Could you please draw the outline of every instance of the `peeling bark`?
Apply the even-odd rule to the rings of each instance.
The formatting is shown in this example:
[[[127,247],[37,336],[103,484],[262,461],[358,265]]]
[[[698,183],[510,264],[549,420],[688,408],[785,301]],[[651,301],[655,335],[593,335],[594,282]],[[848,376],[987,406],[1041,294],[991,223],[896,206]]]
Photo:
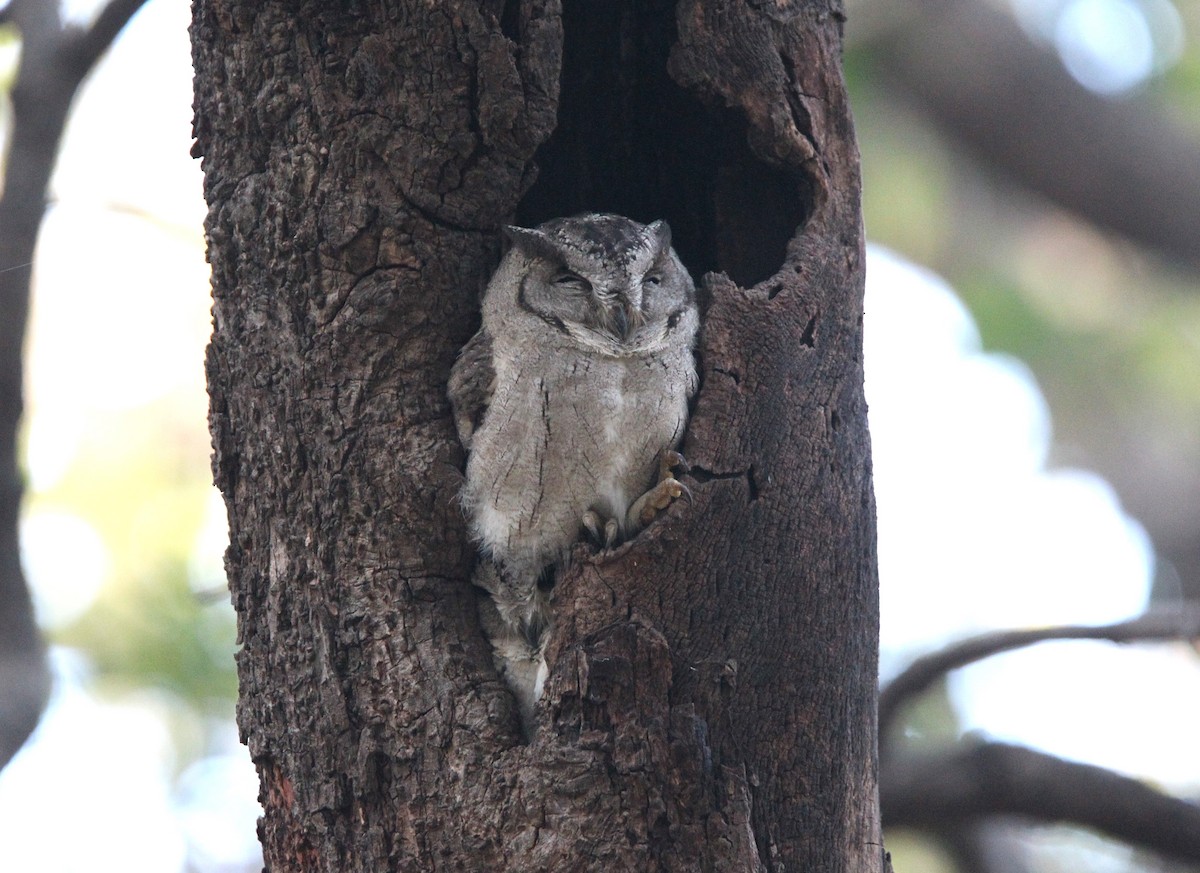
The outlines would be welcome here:
[[[469,2],[362,4],[196,0],[192,33],[197,74],[196,154],[204,156],[215,330],[208,356],[215,475],[230,510],[229,576],[239,620],[240,728],[260,773],[265,814],[260,830],[269,869],[283,870],[678,871],[883,870],[875,784],[876,585],[873,507],[861,361],[862,244],[857,157],[840,71],[840,11],[818,2]],[[464,460],[444,393],[450,364],[478,323],[478,297],[498,256],[498,227],[586,209],[669,220],[677,248],[693,271],[710,271],[700,358],[703,381],[685,443],[693,497],[616,552],[595,557],[581,547],[553,594],[559,622],[536,738],[523,745],[512,699],[492,671],[469,580],[473,554],[456,500]]]

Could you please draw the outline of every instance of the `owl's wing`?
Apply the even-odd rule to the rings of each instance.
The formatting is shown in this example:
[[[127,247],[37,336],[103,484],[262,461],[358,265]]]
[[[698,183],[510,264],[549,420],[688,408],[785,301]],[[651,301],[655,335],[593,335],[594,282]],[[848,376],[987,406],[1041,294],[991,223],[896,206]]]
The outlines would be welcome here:
[[[448,385],[448,391],[460,440],[465,448],[470,450],[473,433],[479,425],[490,403],[495,387],[495,373],[492,362],[492,338],[482,327],[464,347],[452,368]]]

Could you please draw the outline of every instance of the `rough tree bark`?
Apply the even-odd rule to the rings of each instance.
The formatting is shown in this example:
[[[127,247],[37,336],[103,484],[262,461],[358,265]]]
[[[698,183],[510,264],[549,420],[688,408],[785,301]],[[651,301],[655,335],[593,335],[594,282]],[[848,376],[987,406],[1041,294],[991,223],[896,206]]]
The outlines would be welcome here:
[[[232,535],[226,562],[241,635],[239,724],[262,780],[264,854],[270,870],[691,871],[862,871],[883,869],[875,783],[876,593],[874,517],[861,362],[862,245],[857,157],[840,71],[841,4],[831,2],[498,0],[329,4],[307,0],[196,0],[192,32],[196,70],[196,154],[204,156],[215,330],[208,357],[215,476],[226,498]],[[451,361],[478,324],[478,295],[498,257],[498,227],[587,209],[669,220],[684,262],[709,276],[700,360],[703,380],[685,443],[693,497],[613,555],[580,552],[555,589],[559,625],[536,739],[522,744],[512,699],[492,671],[469,580],[473,555],[455,499],[464,462],[444,394]]]

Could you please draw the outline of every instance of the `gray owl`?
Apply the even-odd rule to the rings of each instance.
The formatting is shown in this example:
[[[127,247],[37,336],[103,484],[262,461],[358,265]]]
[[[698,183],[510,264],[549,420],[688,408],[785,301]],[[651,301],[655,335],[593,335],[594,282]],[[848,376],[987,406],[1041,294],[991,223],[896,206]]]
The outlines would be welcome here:
[[[506,228],[511,247],[489,283],[482,302],[482,327],[463,349],[450,377],[449,390],[459,435],[469,454],[462,500],[481,558],[473,581],[492,595],[481,602],[481,621],[493,645],[495,665],[514,693],[527,731],[546,675],[544,650],[551,626],[547,587],[584,531],[602,548],[634,535],[684,491],[670,470],[683,461],[675,451],[685,428],[689,400],[697,386],[693,346],[699,323],[694,284],[672,248],[669,227],[660,220],[646,226],[617,215],[593,214],[548,221],[535,229]]]

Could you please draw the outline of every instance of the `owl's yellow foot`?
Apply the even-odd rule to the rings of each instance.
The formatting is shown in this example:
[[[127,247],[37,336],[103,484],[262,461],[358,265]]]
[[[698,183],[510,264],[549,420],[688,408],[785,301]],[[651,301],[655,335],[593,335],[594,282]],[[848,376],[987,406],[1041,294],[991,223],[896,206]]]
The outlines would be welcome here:
[[[687,488],[680,482],[671,476],[660,481],[631,505],[627,514],[627,523],[631,531],[637,531],[648,525],[657,515],[668,507],[677,498],[685,494],[691,495]]]
[[[684,496],[691,500],[691,492],[671,474],[674,469],[686,471],[690,468],[683,456],[675,450],[665,450],[659,457],[659,478],[655,485],[633,502],[625,514],[624,538],[632,537],[645,527],[677,498]],[[582,517],[581,524],[593,546],[600,550],[613,549],[622,538],[622,529],[618,519],[608,517],[593,509],[589,509]]]
[[[666,450],[661,455],[659,461],[659,481],[631,505],[627,513],[626,522],[631,535],[648,525],[660,513],[670,506],[673,501],[681,496],[685,496],[691,501],[691,493],[682,483],[672,476],[673,469],[689,470],[689,466],[684,458],[678,451]]]

